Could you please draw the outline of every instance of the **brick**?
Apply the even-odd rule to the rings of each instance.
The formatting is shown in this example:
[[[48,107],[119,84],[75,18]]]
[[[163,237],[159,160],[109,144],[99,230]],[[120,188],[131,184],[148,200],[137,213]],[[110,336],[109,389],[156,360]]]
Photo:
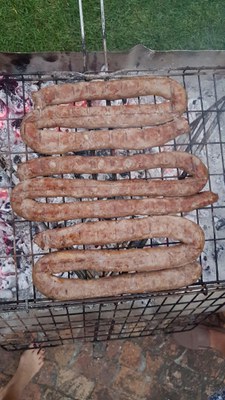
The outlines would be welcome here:
[[[122,352],[120,358],[120,364],[127,366],[132,369],[138,369],[141,361],[141,348],[136,344],[132,341],[125,341],[122,348]]]

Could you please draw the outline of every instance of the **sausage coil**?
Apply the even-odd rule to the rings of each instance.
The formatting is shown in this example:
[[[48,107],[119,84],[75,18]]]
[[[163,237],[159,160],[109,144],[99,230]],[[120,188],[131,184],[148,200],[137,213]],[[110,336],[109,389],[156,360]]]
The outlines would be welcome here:
[[[198,253],[194,255],[195,259],[199,256],[204,246],[204,234],[202,230],[198,225],[191,221],[182,217],[174,216],[154,216],[138,219],[128,219],[116,221],[104,221],[81,223],[65,228],[58,228],[41,232],[35,236],[34,241],[37,245],[43,249],[71,247],[69,246],[83,244],[102,245],[112,243],[121,243],[125,241],[138,240],[146,238],[167,237],[175,241],[180,241],[184,244],[192,247],[198,249]],[[163,254],[158,261],[163,264]],[[159,249],[150,249],[154,253],[159,251]],[[182,259],[181,264],[185,263]],[[169,249],[163,249],[164,252]],[[167,256],[164,257],[167,261]]]
[[[187,120],[184,118],[177,118],[170,122],[165,123],[159,126],[155,126],[139,128],[128,128],[108,130],[89,130],[74,132],[61,131],[57,129],[39,129],[31,114],[26,119],[21,128],[21,132],[24,142],[35,151],[41,154],[63,154],[67,152],[74,151],[105,149],[143,149],[151,147],[164,145],[164,144],[182,134],[189,132],[190,129]]]
[[[186,197],[160,198],[149,198],[130,200],[125,199],[119,200],[101,200],[61,203],[41,203],[26,197],[26,193],[21,193],[19,198],[15,198],[19,188],[16,193],[14,190],[11,200],[11,205],[13,210],[18,215],[29,221],[52,222],[85,218],[106,218],[121,217],[133,215],[158,215],[173,214],[183,212],[188,212],[198,208],[204,207],[217,201],[218,196],[211,192],[202,192],[198,194]],[[36,193],[35,196],[40,197],[40,193]],[[44,197],[48,197],[47,192]],[[20,198],[24,195],[24,199]]]
[[[40,176],[44,176],[73,173],[77,174],[88,173],[86,174],[111,173],[121,173],[138,170],[145,170],[157,168],[174,168],[183,170],[192,177],[181,180],[149,180],[147,184],[151,186],[152,195],[165,195],[169,196],[190,195],[199,192],[205,185],[208,179],[208,172],[206,167],[202,161],[197,157],[191,154],[183,152],[174,151],[172,152],[164,152],[149,154],[141,154],[130,156],[110,156],[100,157],[90,156],[92,157],[78,156],[48,157],[33,159],[19,165],[18,170],[18,177],[23,180]],[[123,183],[114,182],[114,188]],[[124,185],[131,185],[122,180]],[[88,184],[93,187],[93,180]],[[134,185],[138,185],[138,179]],[[107,182],[108,188],[109,189],[110,183]],[[94,185],[98,185],[95,181]],[[135,181],[133,181],[132,187]]]
[[[170,101],[174,112],[183,113],[186,107],[186,92],[182,85],[172,79],[165,77],[145,76],[147,77],[129,77],[121,79],[110,80],[106,81],[102,80],[95,80],[88,82],[67,83],[67,84],[48,86],[32,94],[35,108],[42,109],[50,105],[56,105],[63,104],[85,100],[99,100],[103,99],[108,100],[112,100],[128,98],[132,98],[140,96],[144,96],[153,95],[162,97]]]
[[[113,296],[124,294],[139,293],[145,293],[159,291],[165,291],[184,287],[194,283],[201,277],[201,266],[196,262],[191,263],[178,268],[173,268],[166,270],[148,272],[130,273],[120,275],[88,280],[59,278],[53,274],[69,271],[77,271],[77,263],[71,261],[68,263],[57,263],[57,257],[63,252],[51,254],[43,257],[36,263],[33,269],[33,281],[35,286],[41,293],[50,298],[57,300],[72,300]],[[78,267],[81,268],[81,263]],[[63,253],[65,259],[66,257]]]

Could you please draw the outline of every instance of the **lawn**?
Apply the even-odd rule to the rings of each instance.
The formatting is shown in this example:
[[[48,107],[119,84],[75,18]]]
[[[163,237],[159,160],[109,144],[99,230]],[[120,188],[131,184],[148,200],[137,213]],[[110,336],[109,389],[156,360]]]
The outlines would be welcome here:
[[[107,44],[109,50],[126,50],[139,43],[153,49],[167,50],[172,49],[225,49],[225,0],[105,0],[106,25],[107,33]],[[22,51],[77,51],[81,50],[81,44],[78,0],[0,0],[1,33],[0,38],[0,51]],[[100,0],[83,0],[84,18],[86,37],[86,43],[88,51],[102,49],[100,13]]]

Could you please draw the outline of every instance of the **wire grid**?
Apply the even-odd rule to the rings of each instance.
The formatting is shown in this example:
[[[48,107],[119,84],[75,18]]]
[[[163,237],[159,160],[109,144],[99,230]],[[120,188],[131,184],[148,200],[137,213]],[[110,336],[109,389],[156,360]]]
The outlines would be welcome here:
[[[202,210],[207,213],[211,228],[205,231],[206,237],[206,242],[210,244],[214,256],[207,260],[208,254],[200,258],[203,269],[203,277],[197,284],[183,290],[178,290],[165,293],[130,295],[80,302],[73,302],[63,303],[50,301],[39,295],[33,287],[33,294],[24,298],[21,294],[18,272],[20,261],[25,256],[17,251],[15,238],[16,232],[23,224],[28,224],[30,233],[30,254],[26,256],[28,264],[33,266],[36,258],[45,253],[35,254],[32,241],[35,228],[33,223],[25,222],[14,216],[12,220],[14,243],[11,253],[15,264],[16,286],[16,299],[0,303],[0,344],[8,350],[12,350],[25,348],[33,340],[47,346],[52,346],[68,342],[80,338],[88,340],[106,340],[142,336],[153,334],[160,330],[168,332],[185,330],[190,329],[203,320],[210,314],[215,312],[224,304],[225,288],[225,275],[222,271],[221,249],[225,248],[224,217],[224,150],[225,142],[224,131],[225,121],[223,123],[225,98],[220,92],[220,83],[225,81],[225,70],[221,68],[214,71],[199,69],[192,70],[170,70],[166,75],[177,78],[188,90],[188,80],[192,79],[199,93],[198,107],[193,110],[189,107],[187,115],[192,131],[186,141],[175,140],[172,144],[173,148],[198,154],[204,151],[204,160],[210,170],[209,188],[214,190],[216,179],[221,182],[219,203]],[[9,116],[6,121],[7,126],[10,169],[10,188],[14,185],[12,173],[13,169],[13,158],[27,160],[33,157],[32,152],[26,148],[21,152],[11,145],[10,123],[16,118]],[[35,82],[39,89],[45,82],[58,83],[58,76],[30,75],[7,77],[21,82],[23,94],[23,105],[25,113],[25,95],[27,82]],[[100,0],[102,38],[105,64],[101,72],[108,72],[108,62],[106,36],[106,22],[104,8],[104,0]],[[85,35],[85,24],[82,7],[82,0],[78,0],[80,14],[81,36],[83,55],[83,71],[87,72],[87,49]],[[205,105],[205,96],[204,77],[210,75],[212,83],[211,92],[212,104]],[[216,151],[221,161],[220,172],[216,171],[210,163],[210,148]],[[128,243],[126,247],[141,247],[154,245],[153,241],[144,240]],[[192,214],[194,220],[202,226],[204,220],[200,209]],[[69,79],[91,79],[89,75],[70,74]],[[208,277],[206,261],[214,265],[213,272]],[[90,278],[89,271],[82,271],[80,278]],[[158,73],[158,71],[139,71],[140,74]],[[167,246],[173,244],[167,240],[162,244]],[[218,212],[221,218],[215,221],[215,216]],[[7,107],[9,103],[8,94],[6,89],[6,95]],[[177,171],[180,178],[184,177],[181,171]],[[68,80],[60,76],[59,82]],[[100,76],[108,79],[107,73]],[[171,149],[171,143],[164,148]],[[136,71],[130,71],[131,75],[135,75]],[[116,179],[116,175],[112,175],[110,179]],[[163,170],[158,177],[163,177]],[[88,155],[95,155],[93,151]],[[18,127],[21,122],[18,118]],[[216,129],[218,134],[213,135]]]
[[[166,331],[183,330],[192,327],[205,318],[210,313],[214,312],[224,304],[225,288],[225,277],[222,270],[222,261],[219,256],[219,249],[225,245],[225,234],[224,229],[217,229],[214,218],[217,211],[224,217],[224,190],[221,185],[219,194],[220,198],[219,203],[193,212],[194,220],[202,226],[202,219],[201,211],[205,211],[210,219],[211,231],[206,233],[206,240],[210,245],[214,254],[214,272],[208,280],[206,268],[205,274],[199,282],[183,290],[177,290],[165,293],[127,296],[119,296],[112,298],[101,298],[82,302],[70,302],[66,304],[50,301],[39,294],[33,286],[33,294],[25,298],[21,297],[20,284],[18,274],[19,266],[21,257],[26,259],[32,268],[35,262],[44,252],[35,253],[33,246],[34,223],[25,221],[12,214],[12,222],[14,237],[14,244],[11,252],[15,265],[16,287],[16,300],[0,302],[1,313],[0,318],[0,342],[6,349],[18,349],[28,345],[33,335],[46,345],[53,345],[80,338],[84,338],[88,340],[106,340],[152,334],[160,328]],[[177,139],[162,147],[169,150],[176,149],[202,155],[204,150],[204,160],[209,170],[209,188],[216,192],[214,183],[217,178],[223,185],[224,179],[224,152],[225,146],[224,127],[225,96],[221,96],[221,82],[225,82],[225,70],[220,69],[216,71],[197,70],[187,71],[170,71],[166,76],[171,76],[181,82],[188,91],[189,87],[189,80],[194,81],[194,86],[198,88],[199,107],[192,110],[190,104],[187,113],[187,117],[191,127],[191,133],[181,140]],[[16,116],[9,114],[4,122],[7,124],[8,140],[8,152],[10,167],[10,187],[14,186],[13,160],[18,157],[25,161],[34,157],[33,152],[24,145],[24,150],[18,150],[17,146],[12,145],[10,125]],[[26,86],[33,83],[39,88],[49,82],[49,76],[41,75],[7,76],[8,82],[14,79],[21,84],[23,95],[23,105],[25,114],[27,97],[26,92]],[[28,224],[30,235],[30,253],[25,256],[18,251],[15,240],[16,232],[20,230],[21,224]],[[149,247],[157,244],[152,240],[145,240],[130,242],[115,248]],[[218,150],[220,154],[221,166],[219,171],[214,168],[209,155],[211,147]],[[211,86],[211,104],[205,104],[205,92],[204,81],[205,77],[210,78]],[[56,77],[52,76],[50,84],[56,84],[68,81],[68,77]],[[80,271],[80,278],[88,279],[93,275],[87,271]],[[6,83],[5,92],[6,104],[10,109],[10,101]],[[174,244],[167,239],[156,245],[168,246]],[[98,151],[78,153],[91,156],[98,155]],[[160,170],[158,178],[164,178],[164,171]],[[111,174],[110,179],[117,179],[119,174]],[[142,171],[144,178],[148,177],[148,171]],[[104,155],[115,154],[115,152],[105,151]],[[179,178],[184,177],[181,171],[177,171]],[[106,310],[111,312],[111,317],[106,317]],[[149,70],[137,73],[146,75]],[[93,175],[91,179],[98,179],[98,175]],[[43,323],[40,323],[39,315],[42,315]],[[129,173],[127,178],[131,179],[133,173]],[[204,261],[201,257],[200,261],[204,268]],[[74,322],[79,318],[79,326]],[[91,79],[85,75],[82,79]],[[151,100],[157,102],[157,97]],[[63,226],[67,226],[66,220]],[[138,303],[139,307],[134,306]]]
[[[223,305],[225,296],[224,290],[210,291],[207,295],[198,292],[167,296],[158,296],[145,299],[135,299],[128,301],[116,302],[112,299],[106,303],[98,302],[78,304],[38,308],[30,309],[29,312],[21,310],[0,313],[0,344],[7,350],[17,350],[26,348],[28,344],[34,341],[46,347],[69,343],[81,339],[88,341],[103,341],[136,337],[142,337],[154,334],[161,330],[167,333],[189,330],[205,320],[210,314],[215,312]]]

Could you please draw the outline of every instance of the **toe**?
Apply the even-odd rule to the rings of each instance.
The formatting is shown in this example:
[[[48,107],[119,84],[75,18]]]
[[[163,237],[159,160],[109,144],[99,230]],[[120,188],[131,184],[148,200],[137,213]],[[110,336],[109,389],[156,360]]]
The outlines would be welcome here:
[[[43,350],[39,352],[39,359],[44,359],[45,353],[45,351]]]

